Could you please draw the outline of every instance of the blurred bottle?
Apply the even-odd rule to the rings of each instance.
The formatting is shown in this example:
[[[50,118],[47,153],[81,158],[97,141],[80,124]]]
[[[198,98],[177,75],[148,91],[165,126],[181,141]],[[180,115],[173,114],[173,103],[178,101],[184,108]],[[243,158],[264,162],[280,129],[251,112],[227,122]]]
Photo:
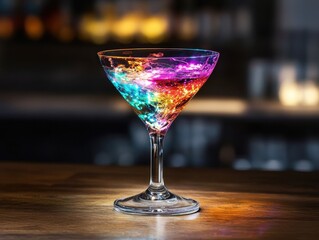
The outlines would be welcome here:
[[[315,138],[311,138],[313,139],[308,139],[306,143],[306,159],[308,159],[311,161],[313,168],[313,170],[319,170],[319,139]]]
[[[24,23],[24,27],[25,33],[28,38],[32,40],[38,40],[42,38],[45,32],[45,27],[41,16],[41,12],[46,1],[36,0],[30,0],[24,2],[24,10],[26,15],[25,18]]]
[[[230,11],[224,11],[220,13],[220,26],[218,35],[221,42],[222,41],[228,41],[233,38],[234,32],[234,27],[232,22],[233,18],[233,17]]]
[[[306,79],[304,80],[303,91],[303,104],[307,106],[314,106],[318,105],[319,101],[319,94],[317,80],[318,82],[318,70],[316,65],[315,63],[313,64],[308,64],[306,71]]]
[[[305,145],[303,140],[290,140],[288,144],[287,156],[289,160],[289,168],[292,169],[296,169],[295,165],[301,160],[306,158],[305,149]]]
[[[207,161],[206,149],[208,142],[208,140],[206,134],[205,135],[206,130],[205,123],[202,119],[196,119],[192,121],[191,129],[192,131],[191,136],[192,134],[191,141],[191,159],[192,165],[197,167],[204,166],[206,166],[205,165]]]
[[[119,42],[124,43],[129,43],[136,39],[139,29],[143,16],[142,10],[144,1],[136,0],[129,1],[125,0],[115,1],[115,13],[114,20],[112,24],[112,28],[111,28],[114,39]]]
[[[206,6],[200,10],[197,16],[198,18],[198,36],[202,45],[205,46],[209,47],[211,44],[211,40],[215,37],[217,32],[215,28],[214,30],[215,25],[213,24],[212,24],[214,20],[214,13],[212,9]]]
[[[48,30],[51,34],[51,35],[57,39],[62,42],[69,42],[75,39],[76,33],[73,20],[74,20],[72,12],[72,9],[71,0],[66,0],[64,1],[60,1],[59,4],[54,7],[51,8],[46,23]]]
[[[267,153],[266,158],[267,160],[263,166],[263,169],[266,170],[277,171],[281,171],[287,169],[288,166],[287,161],[287,149],[285,141],[281,139],[276,139],[272,138],[267,141]]]
[[[251,162],[251,164],[252,168],[257,169],[263,169],[265,163],[267,159],[267,146],[265,140],[261,137],[254,137],[250,139],[249,144],[249,155]]]
[[[233,164],[233,168],[236,170],[240,170],[242,171],[249,170],[253,167],[252,166],[249,160],[248,160],[244,158],[238,158],[240,159],[236,159]]]
[[[14,34],[15,30],[14,11],[14,9],[16,5],[17,4],[15,0],[0,0],[0,40],[3,39],[7,39],[11,38]]]
[[[282,104],[286,106],[296,106],[301,103],[302,99],[302,90],[298,82],[297,81],[297,66],[294,64],[286,64],[281,67],[278,78],[279,78],[279,99],[281,103]]]
[[[303,85],[303,102],[302,100],[303,105],[310,106],[314,106],[318,105],[319,99],[319,94],[318,87],[314,81],[312,80],[306,80]]]
[[[175,21],[177,23],[175,27],[177,31],[177,36],[180,40],[187,41],[191,41],[195,39],[198,34],[199,23],[197,15],[194,15],[197,13],[189,14],[186,12],[182,13]]]
[[[237,159],[235,161],[235,150],[233,145],[231,144],[226,144],[228,143],[224,144],[220,147],[219,156],[220,165],[223,167],[227,167],[234,166],[238,167],[243,166],[242,163],[244,162],[240,161],[244,159],[239,159],[240,160],[239,164],[234,162],[239,160]]]
[[[251,40],[252,32],[252,27],[253,23],[251,14],[251,10],[248,6],[244,5],[239,7],[238,7],[235,12],[235,20],[234,22],[235,26],[235,30],[236,38],[247,41]]]
[[[268,74],[268,64],[265,60],[261,60],[253,59],[249,65],[248,89],[248,93],[251,100],[256,101],[260,101],[265,100],[267,94]]]
[[[289,153],[292,161],[291,162],[291,168],[296,171],[307,172],[309,172],[315,170],[315,165],[318,158],[318,156],[313,155],[318,153],[318,149],[313,149],[318,147],[318,142],[315,140],[311,140],[294,143],[291,144],[290,151]]]
[[[140,23],[139,33],[140,35],[140,40],[155,44],[162,42],[167,39],[170,34],[171,21],[170,12],[169,5],[170,7],[170,0],[157,1],[148,0],[146,3],[146,8],[143,16],[143,20]]]
[[[307,159],[300,159],[296,161],[293,167],[293,168],[295,171],[308,172],[313,171],[314,168],[313,167],[312,163]]]
[[[190,121],[184,118],[179,118],[171,132],[175,133],[174,134],[173,139],[174,137],[173,145],[171,148],[170,154],[168,160],[168,162],[169,166],[176,167],[184,167],[189,165],[190,163],[191,149],[192,151],[191,144],[191,137],[192,139],[191,132],[191,126]]]
[[[135,161],[135,156],[131,145],[128,139],[124,137],[120,136],[109,136],[99,140],[95,145],[94,150],[94,163],[98,165],[114,165],[127,166],[134,165]]]
[[[131,121],[129,128],[130,136],[130,143],[132,147],[134,150],[134,155],[136,159],[136,163],[139,164],[148,164],[149,159],[150,147],[150,141],[149,136],[142,122],[138,120],[133,120],[135,121]],[[165,147],[165,151],[166,153],[166,149]]]
[[[202,118],[195,118],[191,123],[191,136],[190,141],[191,147],[191,152],[190,157],[191,165],[199,167],[201,166],[214,165],[219,161],[218,157],[222,156],[225,161],[224,163],[229,164],[229,162],[233,160],[228,157],[233,155],[230,148],[226,148],[223,154],[218,156],[218,150],[216,144],[220,138],[221,130],[221,125],[219,121],[206,120]],[[217,154],[212,154],[217,151]],[[230,150],[230,152],[227,151]]]
[[[112,26],[113,22],[115,7],[113,2],[109,1],[96,0],[94,3],[93,11],[87,11],[80,17],[78,29],[79,29],[79,36],[81,40],[88,41],[92,42],[96,44],[103,44],[107,42],[110,36]]]

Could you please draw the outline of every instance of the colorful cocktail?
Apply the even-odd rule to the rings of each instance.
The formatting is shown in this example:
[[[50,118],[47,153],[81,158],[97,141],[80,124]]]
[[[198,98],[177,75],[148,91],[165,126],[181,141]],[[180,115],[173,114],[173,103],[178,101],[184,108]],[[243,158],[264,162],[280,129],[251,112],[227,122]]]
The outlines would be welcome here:
[[[107,76],[126,101],[131,105],[139,117],[144,123],[149,131],[151,142],[151,170],[150,185],[146,191],[138,195],[124,199],[116,200],[114,204],[116,210],[129,213],[144,214],[178,215],[192,213],[198,211],[199,205],[196,201],[177,196],[168,191],[164,185],[162,173],[163,167],[163,139],[169,127],[174,120],[183,109],[188,101],[196,94],[211,74],[218,60],[219,53],[206,50],[182,49],[126,49],[122,50],[116,50],[104,51],[97,53]]]

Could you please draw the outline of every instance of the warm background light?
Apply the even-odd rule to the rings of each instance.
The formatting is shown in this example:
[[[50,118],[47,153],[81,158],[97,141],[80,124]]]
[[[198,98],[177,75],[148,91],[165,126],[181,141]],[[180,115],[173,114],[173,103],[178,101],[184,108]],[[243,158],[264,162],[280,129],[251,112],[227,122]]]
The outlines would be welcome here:
[[[112,32],[115,38],[116,39],[120,42],[127,43],[133,41],[133,40],[138,32],[142,19],[141,13],[137,12],[137,13],[132,12],[134,13],[129,13],[125,15],[121,18],[115,20],[112,25]]]
[[[0,16],[0,38],[5,39],[9,38],[13,35],[14,31],[14,26],[13,21],[9,18]]]
[[[44,32],[44,27],[43,23],[39,17],[38,16],[30,15],[26,17],[24,25],[25,25],[25,31],[27,35],[30,39],[39,39],[43,36]]]
[[[317,85],[312,81],[305,81],[305,83],[303,87],[303,104],[309,106],[314,106],[318,104],[319,100],[319,94]]]
[[[195,37],[198,33],[198,23],[197,18],[193,17],[189,15],[184,15],[180,17],[179,22],[179,26],[177,26],[178,37],[183,40],[191,40],[195,38]]]
[[[283,105],[290,106],[296,106],[301,102],[303,95],[302,90],[298,84],[294,81],[291,81],[285,80],[281,85],[279,93],[279,97],[280,101]]]
[[[146,38],[146,40],[152,43],[158,43],[164,40],[164,39],[167,34],[169,26],[169,21],[166,15],[155,15],[145,18],[141,21],[140,32],[142,36]]]
[[[85,15],[81,20],[79,26],[80,38],[84,39],[85,40],[91,41],[96,44],[101,44],[106,43],[109,37],[110,31],[110,24],[107,18],[97,18],[92,15]]]

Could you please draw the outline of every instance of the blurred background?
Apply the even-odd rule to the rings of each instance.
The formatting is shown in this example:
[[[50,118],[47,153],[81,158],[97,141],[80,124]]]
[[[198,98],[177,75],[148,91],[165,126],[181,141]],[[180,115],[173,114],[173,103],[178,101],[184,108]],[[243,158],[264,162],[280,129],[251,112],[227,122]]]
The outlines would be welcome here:
[[[211,77],[171,127],[165,141],[165,165],[175,167],[203,167],[269,170],[315,171],[319,169],[319,93],[318,89],[319,65],[319,27],[318,20],[319,0],[214,0],[210,1],[198,0],[97,0],[93,1],[67,0],[0,0],[0,160],[5,161],[76,163],[86,163],[104,165],[149,165],[149,143],[147,133],[142,123],[106,78],[95,52],[106,49],[136,47],[179,47],[212,49],[221,53],[221,57]]]

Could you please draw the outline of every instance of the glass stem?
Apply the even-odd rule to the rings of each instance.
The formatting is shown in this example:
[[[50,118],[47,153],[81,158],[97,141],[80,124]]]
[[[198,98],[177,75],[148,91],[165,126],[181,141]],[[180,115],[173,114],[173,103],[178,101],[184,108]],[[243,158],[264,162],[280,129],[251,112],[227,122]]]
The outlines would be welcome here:
[[[163,142],[165,135],[160,133],[150,133],[151,150],[150,171],[150,187],[148,188],[152,188],[153,191],[159,190],[163,190],[164,186],[163,173]]]

